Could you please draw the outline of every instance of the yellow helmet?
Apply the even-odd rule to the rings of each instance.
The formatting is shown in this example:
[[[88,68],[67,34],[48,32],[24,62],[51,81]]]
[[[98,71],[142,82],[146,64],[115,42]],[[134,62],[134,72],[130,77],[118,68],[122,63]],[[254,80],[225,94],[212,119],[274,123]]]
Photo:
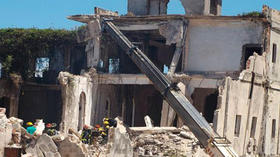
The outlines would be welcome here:
[[[109,129],[111,127],[108,125],[104,128]]]
[[[105,130],[101,127],[97,129],[100,131],[100,132]]]
[[[32,126],[34,124],[31,122],[27,122],[26,125],[28,126]]]
[[[104,136],[108,135],[104,132],[102,132],[101,135],[106,135]]]
[[[105,125],[109,125],[109,122],[108,121],[104,121],[103,124]]]
[[[108,118],[103,118],[103,121],[108,121],[110,119]]]

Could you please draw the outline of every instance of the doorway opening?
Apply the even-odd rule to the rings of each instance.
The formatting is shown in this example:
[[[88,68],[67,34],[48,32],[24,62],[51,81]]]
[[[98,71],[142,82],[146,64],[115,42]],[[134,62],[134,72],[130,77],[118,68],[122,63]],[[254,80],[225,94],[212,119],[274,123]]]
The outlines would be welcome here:
[[[217,89],[209,88],[196,88],[193,93],[192,95],[193,103],[195,107],[204,117],[209,123],[213,123],[214,113],[217,108],[218,95],[218,91]]]

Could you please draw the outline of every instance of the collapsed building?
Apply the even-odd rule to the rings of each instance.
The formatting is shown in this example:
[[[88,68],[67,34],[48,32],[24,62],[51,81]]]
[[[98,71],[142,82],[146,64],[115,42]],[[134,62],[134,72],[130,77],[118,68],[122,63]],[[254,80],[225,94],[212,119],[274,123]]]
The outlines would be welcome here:
[[[70,129],[81,130],[84,124],[94,125],[102,122],[103,117],[121,117],[126,125],[134,127],[145,126],[144,116],[149,115],[153,121],[155,126],[183,126],[181,120],[161,95],[154,87],[152,83],[137,67],[107,33],[102,31],[99,18],[110,18],[113,22],[138,48],[142,50],[155,65],[172,80],[179,83],[180,88],[195,107],[213,127],[217,133],[231,141],[234,149],[241,156],[251,155],[274,156],[280,154],[279,125],[280,108],[278,104],[279,92],[279,57],[277,48],[280,43],[280,12],[265,6],[262,13],[255,16],[220,16],[222,3],[220,0],[199,1],[181,0],[187,15],[167,15],[167,5],[169,1],[151,0],[140,1],[134,0],[128,0],[128,14],[120,17],[118,13],[95,8],[95,15],[74,15],[67,18],[87,24],[85,28],[78,31],[77,36],[78,41],[87,45],[78,49],[74,47],[61,49],[57,48],[48,60],[49,68],[46,76],[42,76],[47,82],[29,82],[17,76],[11,75],[8,80],[0,79],[0,86],[1,107],[5,107],[10,116],[15,116],[27,121],[39,118],[59,123],[61,132],[66,132]],[[49,57],[48,53],[42,52],[41,57]],[[42,75],[40,72],[35,75]],[[33,70],[37,69],[33,65]],[[32,115],[28,114],[32,111]]]

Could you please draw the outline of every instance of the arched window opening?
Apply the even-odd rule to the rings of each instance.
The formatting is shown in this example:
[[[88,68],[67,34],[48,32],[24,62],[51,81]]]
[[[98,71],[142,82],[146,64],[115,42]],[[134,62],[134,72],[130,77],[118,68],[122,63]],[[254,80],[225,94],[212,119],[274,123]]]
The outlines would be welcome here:
[[[110,100],[108,99],[106,100],[105,109],[105,115],[108,117],[110,117],[110,113],[111,107]]]
[[[86,96],[84,92],[83,91],[80,95],[79,102],[79,117],[78,126],[78,130],[82,130],[83,127],[85,123],[85,110],[86,100]]]

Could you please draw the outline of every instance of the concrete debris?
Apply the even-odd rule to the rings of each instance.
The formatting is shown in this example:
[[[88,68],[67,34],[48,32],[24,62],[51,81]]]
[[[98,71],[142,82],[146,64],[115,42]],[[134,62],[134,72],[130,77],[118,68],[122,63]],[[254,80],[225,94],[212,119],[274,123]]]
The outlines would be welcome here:
[[[117,127],[115,128],[110,129],[109,133],[108,142],[108,151],[109,149],[108,157],[116,157],[114,156],[123,157],[129,157],[133,156],[133,149],[132,145],[127,129],[124,125],[123,122],[117,118],[114,120],[117,120]]]
[[[12,138],[12,132],[13,128],[11,123],[10,122],[8,118],[7,120],[6,114],[5,116],[6,110],[5,108],[0,108],[0,156],[4,156],[4,149],[10,142]]]
[[[149,116],[145,116],[144,118],[146,126],[147,127],[153,127],[153,124],[151,118]]]
[[[37,139],[34,145],[31,144],[26,150],[27,153],[32,154],[32,156],[45,157],[61,157],[60,152],[59,154],[58,149],[56,145],[52,139],[51,137],[46,134],[43,134]]]
[[[89,156],[88,151],[85,145],[80,141],[79,137],[76,136],[72,134],[73,135],[68,135],[63,141],[58,143],[58,150],[62,157],[85,157]]]
[[[201,146],[198,141],[190,131],[185,126],[181,128],[167,127],[155,127],[157,128],[140,127],[126,128],[120,121],[116,128],[111,128],[109,136],[108,147],[110,151],[108,156],[122,156],[120,157],[127,156],[191,156],[195,157],[208,156],[204,151],[204,150]]]
[[[96,15],[111,16],[119,16],[118,13],[119,12],[115,12],[107,10],[101,8],[95,7],[94,10]]]
[[[148,133],[144,133],[138,134],[135,131],[131,138],[132,140],[134,153],[140,156],[194,156],[192,157],[208,156],[203,150],[201,146],[198,141],[191,132],[182,131],[178,134],[177,134],[169,132],[153,133],[153,134]]]
[[[22,129],[23,120],[13,117],[12,117],[10,118],[9,119],[9,120],[12,125],[12,141],[9,143],[10,145],[15,144],[18,146],[20,145],[21,139],[21,129],[22,131],[21,127]]]
[[[178,128],[172,127],[153,127],[151,120],[147,115],[145,119],[149,122],[149,127],[132,127],[128,129],[119,118],[116,118],[117,124],[117,128],[110,128],[109,133],[108,142],[104,142],[103,139],[98,140],[91,145],[85,144],[81,142],[80,136],[81,135],[71,128],[68,134],[58,134],[54,136],[50,136],[46,134],[36,134],[33,136],[28,134],[24,128],[22,127],[23,121],[20,119],[12,117],[8,120],[5,115],[5,109],[0,108],[0,121],[0,149],[1,156],[4,154],[4,148],[8,146],[11,148],[21,148],[20,142],[23,141],[22,146],[24,153],[22,156],[27,157],[90,157],[94,156],[105,157],[113,157],[150,156],[179,156],[183,155],[200,156],[207,156],[204,152],[197,140],[187,127]],[[39,126],[43,126],[43,120],[39,120],[35,123]],[[24,135],[21,140],[21,135]]]
[[[42,119],[37,119],[35,123],[36,130],[35,133],[37,135],[42,135],[43,132],[45,128],[45,124]]]

